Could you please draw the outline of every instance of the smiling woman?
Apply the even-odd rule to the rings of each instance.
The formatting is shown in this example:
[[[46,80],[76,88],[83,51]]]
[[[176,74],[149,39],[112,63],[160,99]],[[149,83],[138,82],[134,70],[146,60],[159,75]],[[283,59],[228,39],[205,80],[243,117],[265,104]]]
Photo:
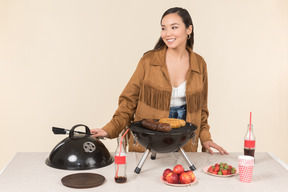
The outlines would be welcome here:
[[[167,29],[168,31],[169,27],[173,30],[177,30],[180,26],[180,30],[183,32],[184,29],[187,34],[187,42],[187,46],[193,49],[194,41],[194,28],[192,20],[188,11],[184,9],[180,9],[176,7],[177,8],[172,8],[167,10],[163,15],[161,19],[161,25],[162,29],[161,36],[158,41],[155,47],[155,49],[157,49],[161,48],[166,45],[168,45],[164,43],[163,35],[167,34]]]
[[[196,144],[191,141],[184,146],[184,151],[197,151],[199,137],[204,150],[208,150],[212,154],[211,148],[215,148],[222,154],[228,154],[224,149],[216,144],[212,141],[207,120],[208,116],[207,97],[208,88],[206,64],[203,58],[192,50],[194,42],[193,25],[191,17],[187,10],[179,7],[175,7],[167,10],[163,15],[161,19],[161,37],[153,50],[146,53],[141,59],[133,75],[120,96],[119,105],[111,121],[101,129],[97,129],[91,130],[95,137],[106,137],[115,138],[132,120],[139,121],[145,119],[153,119],[172,118],[182,119],[197,126],[196,137]],[[144,151],[144,147],[136,147],[131,136],[129,143],[129,151]]]
[[[162,19],[162,25],[161,23],[162,29],[161,34],[161,38],[169,48],[173,49],[174,48],[183,49],[184,45],[184,49],[188,40],[188,43],[191,35],[192,28],[192,25],[186,28],[184,22],[183,24],[182,18],[176,13],[172,13],[174,14],[169,14]],[[183,46],[182,47],[178,47],[181,46]]]

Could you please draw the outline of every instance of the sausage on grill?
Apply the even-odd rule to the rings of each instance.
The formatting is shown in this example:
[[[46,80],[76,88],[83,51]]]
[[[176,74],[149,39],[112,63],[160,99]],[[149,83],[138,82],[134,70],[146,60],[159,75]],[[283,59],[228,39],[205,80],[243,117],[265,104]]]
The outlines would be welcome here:
[[[167,131],[165,132],[171,131],[172,127],[170,124],[166,123],[162,123],[152,119],[146,119],[142,120],[142,125],[146,128],[153,130],[160,131]]]

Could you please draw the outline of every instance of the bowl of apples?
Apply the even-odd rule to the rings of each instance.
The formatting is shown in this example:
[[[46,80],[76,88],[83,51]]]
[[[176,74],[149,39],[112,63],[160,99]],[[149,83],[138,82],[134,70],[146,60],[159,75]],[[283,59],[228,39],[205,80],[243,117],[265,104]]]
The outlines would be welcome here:
[[[195,176],[194,172],[191,170],[185,170],[183,166],[179,164],[175,166],[174,165],[173,169],[167,168],[163,171],[161,178],[161,181],[166,184],[168,185],[180,187],[187,186],[191,185],[197,182],[197,178]]]

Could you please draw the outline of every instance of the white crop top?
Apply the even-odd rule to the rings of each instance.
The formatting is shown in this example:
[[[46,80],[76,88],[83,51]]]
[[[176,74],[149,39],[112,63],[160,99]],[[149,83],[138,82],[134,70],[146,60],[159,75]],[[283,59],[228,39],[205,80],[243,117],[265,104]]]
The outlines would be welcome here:
[[[171,98],[170,107],[181,106],[186,104],[186,81],[182,83],[182,84],[175,88],[176,87],[172,87],[172,94]]]

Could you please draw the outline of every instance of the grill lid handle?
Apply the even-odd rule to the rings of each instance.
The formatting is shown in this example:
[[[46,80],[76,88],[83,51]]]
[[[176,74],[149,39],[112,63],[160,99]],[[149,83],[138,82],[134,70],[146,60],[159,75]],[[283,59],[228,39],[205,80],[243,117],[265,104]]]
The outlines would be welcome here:
[[[91,135],[90,129],[88,128],[89,127],[83,124],[78,124],[74,126],[73,126],[69,133],[69,138],[73,138],[74,136],[74,132],[78,133],[76,132],[78,131],[74,131],[77,127],[84,126],[85,128],[85,134],[87,135]]]

